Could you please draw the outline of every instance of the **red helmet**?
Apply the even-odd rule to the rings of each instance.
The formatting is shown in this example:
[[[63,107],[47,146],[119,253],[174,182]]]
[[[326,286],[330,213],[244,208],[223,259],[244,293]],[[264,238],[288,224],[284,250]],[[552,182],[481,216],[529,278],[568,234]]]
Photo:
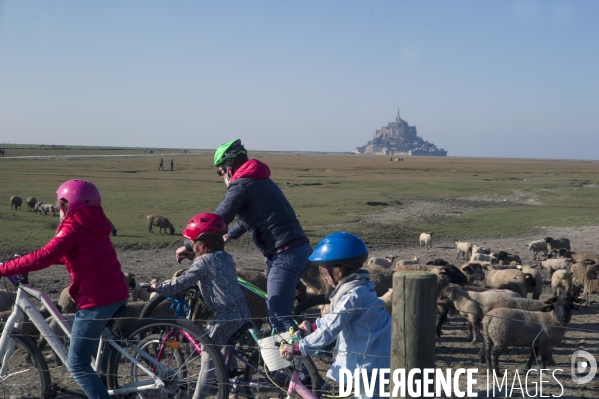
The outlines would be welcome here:
[[[227,225],[224,220],[220,215],[212,213],[200,213],[191,218],[182,234],[185,237],[193,241],[200,239],[208,241],[222,237],[227,231]]]

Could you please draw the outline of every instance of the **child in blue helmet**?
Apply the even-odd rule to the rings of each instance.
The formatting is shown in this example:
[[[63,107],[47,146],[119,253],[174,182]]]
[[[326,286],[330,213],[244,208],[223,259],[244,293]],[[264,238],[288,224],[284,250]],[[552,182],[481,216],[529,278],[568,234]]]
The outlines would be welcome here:
[[[313,355],[324,347],[336,341],[333,362],[326,376],[339,382],[340,369],[347,369],[353,374],[356,369],[365,369],[369,374],[375,369],[390,368],[391,324],[391,317],[384,309],[382,301],[376,295],[374,283],[370,281],[368,271],[361,269],[362,265],[368,258],[368,250],[363,240],[356,235],[344,232],[338,232],[328,235],[318,243],[309,259],[318,265],[324,278],[335,289],[330,295],[330,312],[312,324],[305,322],[300,326],[306,336],[296,345],[283,345],[280,349],[280,356],[290,361],[296,355]],[[378,383],[373,396],[377,397],[379,392]],[[361,389],[361,397],[364,397],[364,389]]]

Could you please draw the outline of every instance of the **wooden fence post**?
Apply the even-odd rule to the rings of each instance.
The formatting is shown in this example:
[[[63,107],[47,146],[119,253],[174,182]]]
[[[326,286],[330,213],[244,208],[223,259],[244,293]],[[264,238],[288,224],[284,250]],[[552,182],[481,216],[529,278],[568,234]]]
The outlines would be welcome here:
[[[436,298],[437,278],[435,274],[429,272],[415,271],[411,272],[396,272],[393,276],[392,340],[391,347],[391,377],[395,369],[405,369],[405,396],[401,396],[400,390],[397,397],[413,398],[409,394],[407,386],[408,374],[414,368],[422,369],[435,367],[435,335],[436,313]],[[390,387],[390,393],[395,385],[391,378]],[[418,374],[416,379],[421,379],[422,374]]]

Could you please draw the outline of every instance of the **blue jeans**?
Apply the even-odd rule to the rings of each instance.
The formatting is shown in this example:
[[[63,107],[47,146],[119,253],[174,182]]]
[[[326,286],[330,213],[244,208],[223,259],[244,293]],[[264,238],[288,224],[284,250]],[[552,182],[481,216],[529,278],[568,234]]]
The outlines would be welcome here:
[[[277,332],[282,333],[288,331],[290,327],[295,327],[295,323],[291,315],[295,298],[295,290],[301,276],[305,272],[309,265],[309,257],[312,252],[312,247],[307,243],[280,253],[268,256],[265,260],[267,267],[267,283],[268,305],[270,321]]]
[[[75,317],[72,327],[70,344],[67,365],[75,380],[90,399],[100,398],[105,399],[110,399],[106,388],[98,375],[91,366],[92,356],[96,355],[99,341],[102,331],[110,319],[119,308],[126,305],[127,300],[104,306],[101,306],[89,309],[81,309],[77,311]],[[108,354],[106,353],[103,359],[106,361]]]

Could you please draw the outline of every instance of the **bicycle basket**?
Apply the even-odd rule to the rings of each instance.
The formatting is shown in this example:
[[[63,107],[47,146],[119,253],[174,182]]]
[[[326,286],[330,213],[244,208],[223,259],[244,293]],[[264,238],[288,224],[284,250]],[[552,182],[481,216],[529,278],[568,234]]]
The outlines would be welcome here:
[[[261,354],[266,365],[271,372],[274,371],[289,367],[292,363],[282,358],[281,359],[279,350],[281,342],[284,340],[291,343],[291,336],[288,332],[281,334],[276,334],[259,340],[259,345]]]

